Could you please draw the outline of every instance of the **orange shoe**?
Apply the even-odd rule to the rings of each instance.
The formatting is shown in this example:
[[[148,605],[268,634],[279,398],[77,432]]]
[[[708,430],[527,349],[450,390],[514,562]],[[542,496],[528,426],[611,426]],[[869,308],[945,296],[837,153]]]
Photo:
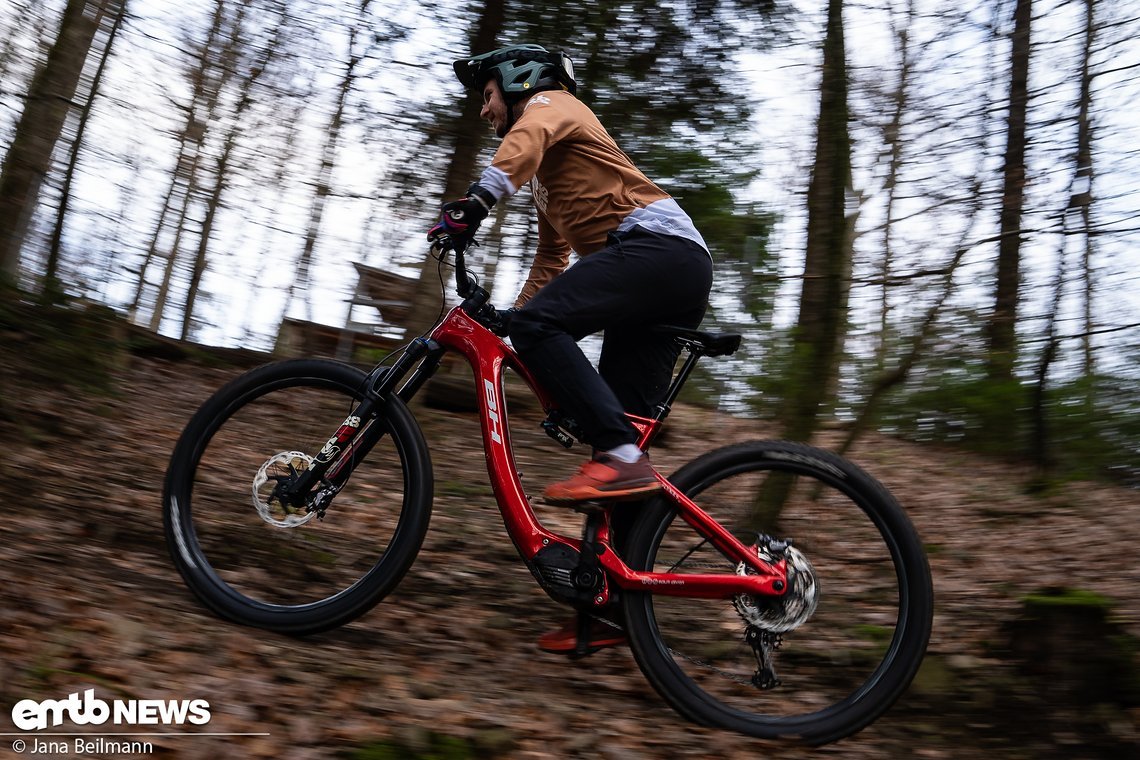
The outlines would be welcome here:
[[[573,654],[577,648],[578,640],[578,618],[573,618],[561,627],[540,636],[538,640],[538,647],[544,651],[562,654]],[[596,618],[591,620],[588,631],[589,638],[587,649],[591,652],[604,648],[623,645],[628,641],[624,632]]]
[[[637,462],[629,464],[602,453],[581,466],[577,474],[566,480],[549,485],[544,492],[545,501],[555,504],[570,504],[591,500],[619,500],[640,498],[661,488],[647,456],[643,455]]]

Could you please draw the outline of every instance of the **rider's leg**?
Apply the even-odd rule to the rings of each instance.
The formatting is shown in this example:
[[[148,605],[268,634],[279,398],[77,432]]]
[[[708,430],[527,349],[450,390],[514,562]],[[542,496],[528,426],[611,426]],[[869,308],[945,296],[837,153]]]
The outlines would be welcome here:
[[[621,401],[583,354],[575,341],[608,327],[626,331],[638,326],[650,346],[655,340],[645,331],[654,324],[667,324],[703,311],[711,281],[711,262],[705,250],[685,239],[634,230],[605,248],[581,260],[546,286],[517,313],[511,324],[511,339],[516,349],[543,386],[550,392],[563,411],[577,421],[589,443],[604,453],[636,441],[637,433],[628,421]],[[646,461],[628,463],[603,455],[586,464],[571,489],[554,488],[553,500],[569,502],[595,498],[630,498],[645,494],[657,486]]]
[[[662,342],[647,329],[655,323],[696,328],[704,312],[711,280],[711,261],[703,250],[688,249],[675,256],[662,255],[646,264],[640,261],[646,251],[642,240],[627,240],[612,257],[591,256],[560,275],[523,308],[512,324],[512,343],[565,412],[581,424],[592,425],[592,413],[605,417],[615,441],[635,441],[637,436],[625,416],[625,410],[647,417],[666,390],[677,356],[671,340]],[[539,649],[570,654],[578,649],[579,621],[577,617],[539,638]],[[599,377],[574,342],[584,336],[607,328],[599,368],[607,381],[597,385]],[[601,620],[588,627],[588,650],[619,645],[626,641],[621,632]],[[612,512],[613,547],[620,553],[636,508],[632,505]],[[595,427],[585,427],[595,448],[606,444],[605,435]],[[661,279],[684,282],[683,293],[658,285]],[[648,276],[635,267],[654,269],[653,263],[665,270]],[[600,413],[595,403],[600,396],[605,408]],[[574,388],[586,391],[575,398]],[[576,355],[568,356],[570,342]],[[651,245],[656,236],[645,235]],[[568,300],[575,308],[564,308]],[[590,303],[591,297],[603,303]]]
[[[610,328],[606,330],[598,366],[599,372],[614,392],[622,406],[627,412],[644,417],[652,417],[656,407],[663,399],[673,375],[680,348],[671,336],[657,334],[642,327],[627,328]],[[611,513],[611,534],[613,548],[621,555],[637,513],[636,507],[631,505]],[[678,314],[671,324],[678,327],[697,328],[703,317],[704,309],[703,305],[687,314]]]

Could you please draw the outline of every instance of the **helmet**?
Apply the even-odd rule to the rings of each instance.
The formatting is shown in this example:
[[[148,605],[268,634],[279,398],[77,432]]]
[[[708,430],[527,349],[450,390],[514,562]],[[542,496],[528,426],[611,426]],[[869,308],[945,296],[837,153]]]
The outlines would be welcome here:
[[[506,100],[511,101],[538,91],[553,89],[566,89],[573,95],[576,91],[573,62],[562,52],[552,53],[539,45],[523,44],[510,46],[476,56],[455,61],[453,65],[457,77],[466,89],[478,90],[493,76],[498,82]]]

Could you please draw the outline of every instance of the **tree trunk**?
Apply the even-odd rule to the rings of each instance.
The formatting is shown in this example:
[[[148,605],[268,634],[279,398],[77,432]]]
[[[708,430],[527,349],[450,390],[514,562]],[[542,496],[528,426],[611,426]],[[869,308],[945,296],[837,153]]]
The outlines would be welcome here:
[[[61,134],[95,34],[99,25],[101,5],[85,0],[68,0],[56,39],[43,66],[36,72],[0,174],[0,276],[16,280],[22,248],[38,198],[41,182],[50,170],[52,154]]]
[[[310,275],[313,259],[328,198],[331,191],[332,176],[348,99],[354,87],[356,76],[356,68],[361,59],[355,48],[364,26],[362,21],[368,5],[368,0],[361,4],[360,15],[350,30],[348,47],[349,55],[344,74],[339,84],[336,104],[325,135],[315,192],[310,208],[309,219],[302,250],[297,264],[296,273],[287,292],[282,320],[288,316],[297,291],[301,290],[303,310],[301,316],[305,321],[312,321]]]
[[[45,38],[48,21],[42,9],[42,0],[24,0],[20,2],[9,0],[10,16],[20,19],[20,23],[9,25],[7,29],[1,30],[4,36],[0,42],[0,82],[5,83],[5,87],[10,90],[25,91],[24,82],[17,83],[17,77],[22,79],[24,75],[13,72],[14,65],[21,57],[24,39],[39,40]]]
[[[847,87],[842,0],[829,0],[827,26],[824,43],[815,159],[807,196],[808,212],[805,265],[798,320],[793,335],[793,353],[787,370],[781,421],[783,438],[809,442],[818,424],[819,413],[829,399],[846,322],[847,296],[850,287],[852,231],[847,212],[847,197],[851,181],[850,142],[848,132]],[[768,477],[753,496],[750,512],[749,530],[770,529],[778,525],[779,516],[796,480],[787,472]]]
[[[1048,407],[1046,403],[1049,373],[1058,351],[1059,338],[1057,325],[1067,277],[1066,256],[1068,221],[1073,212],[1081,219],[1084,242],[1081,259],[1083,268],[1085,320],[1083,343],[1083,363],[1087,379],[1092,377],[1091,330],[1091,248],[1090,219],[1092,171],[1091,132],[1089,115],[1092,98],[1090,60],[1095,39],[1094,0],[1085,0],[1085,35],[1077,109],[1077,128],[1074,173],[1068,200],[1061,212],[1062,232],[1058,246],[1058,259],[1050,309],[1048,313],[1045,341],[1037,368],[1031,407],[1033,430],[1029,453],[1036,466],[1038,479],[1043,483],[1049,478],[1053,467],[1050,439]]]
[[[170,288],[181,251],[181,239],[190,232],[187,225],[196,196],[208,195],[200,180],[200,170],[204,157],[204,148],[210,126],[215,123],[218,112],[218,105],[222,95],[235,75],[236,48],[241,42],[246,5],[239,3],[235,19],[228,16],[228,0],[217,0],[216,15],[226,27],[226,37],[216,51],[209,44],[203,51],[203,65],[198,74],[201,84],[191,112],[192,139],[189,144],[192,156],[181,212],[176,224],[174,241],[164,259],[164,271],[151,321],[151,330],[158,333],[170,294]],[[191,266],[191,288],[195,289],[202,272],[196,272]],[[199,227],[199,241],[205,232]]]
[[[898,45],[899,68],[898,83],[893,94],[893,106],[890,122],[886,125],[884,137],[889,153],[887,174],[883,184],[886,194],[881,257],[879,272],[882,281],[879,306],[880,314],[878,343],[875,359],[875,370],[881,373],[886,370],[886,358],[889,350],[891,330],[891,280],[893,260],[892,244],[893,224],[897,201],[899,176],[902,169],[905,143],[902,136],[903,119],[908,113],[913,63],[911,51],[910,33],[916,14],[914,0],[908,0],[906,7],[905,25],[896,27],[892,14],[892,29]]]
[[[481,100],[473,95],[465,94],[459,112],[445,129],[455,140],[444,184],[443,202],[463,196],[471,182],[475,181],[479,154],[486,141],[487,126],[480,120]],[[422,261],[411,308],[407,321],[405,335],[409,337],[418,335],[430,327],[439,310],[437,263],[425,254]],[[474,28],[469,41],[469,53],[476,54],[493,50],[504,26],[504,4],[502,0],[487,0],[475,6],[481,9],[478,21]]]
[[[60,194],[60,199],[50,243],[43,284],[44,296],[51,300],[63,291],[58,272],[59,262],[62,255],[62,236],[68,213],[72,187],[87,126],[106,66],[111,54],[114,42],[126,15],[127,1],[105,0],[103,11],[112,15],[112,22],[95,72],[92,78],[89,95],[83,106],[70,151],[65,175]]]
[[[279,162],[270,185],[274,190],[274,201],[270,208],[277,209],[284,208],[292,162],[297,156],[296,142],[299,134],[297,126],[300,122],[304,107],[299,104],[283,115],[283,123],[290,125],[286,135]],[[269,262],[275,249],[276,243],[272,237],[267,235],[259,252],[255,259],[255,266],[251,273],[247,292],[245,313],[242,319],[242,344],[248,344],[253,336],[257,298],[257,290]],[[286,302],[285,309],[289,306]]]
[[[1020,286],[1021,221],[1024,206],[1026,134],[1032,0],[1016,0],[1011,48],[1011,65],[1007,139],[1003,176],[1003,188],[1000,217],[999,243],[994,308],[988,328],[988,375],[995,381],[1012,381],[1017,356],[1016,327]]]
[[[246,68],[247,73],[240,82],[240,93],[230,127],[224,139],[222,151],[215,165],[213,186],[206,202],[206,208],[182,313],[180,339],[186,342],[190,337],[193,313],[201,280],[206,270],[209,245],[218,211],[228,185],[231,168],[230,164],[241,133],[246,126],[242,120],[253,101],[251,95],[254,86],[269,64],[276,51],[284,20],[283,11],[273,37]],[[229,42],[232,47],[242,44],[241,24],[235,25],[235,33]],[[238,51],[233,49],[230,58],[236,58]]]
[[[989,129],[981,128],[978,133],[972,152],[980,158],[967,194],[968,204],[962,211],[962,215],[967,221],[945,265],[938,269],[941,281],[934,301],[925,312],[918,327],[904,342],[904,350],[898,357],[894,367],[888,368],[883,360],[876,362],[877,374],[870,383],[862,406],[853,422],[848,426],[844,440],[834,449],[841,455],[846,453],[875,420],[880,406],[891,390],[906,382],[914,368],[918,366],[937,327],[945,306],[955,291],[955,277],[963,259],[973,246],[974,230],[984,211],[987,197],[984,191],[988,173],[985,159]],[[898,162],[900,167],[903,157],[900,137],[892,127],[888,134],[892,163]],[[879,270],[886,280],[883,284],[884,296],[893,276],[888,267]],[[976,105],[981,113],[994,112],[993,103],[986,100]],[[895,197],[893,178],[897,172],[892,168],[889,173],[892,177],[889,197]],[[888,212],[885,224],[888,228],[893,226],[893,215]],[[904,62],[901,67],[905,72],[907,68],[904,42],[901,46]],[[908,7],[908,19],[912,20],[914,7],[912,2]],[[893,119],[891,124],[900,123],[900,119]]]
[[[1092,338],[1095,328],[1092,311],[1094,287],[1093,264],[1093,238],[1091,219],[1093,192],[1092,130],[1090,115],[1092,100],[1092,86],[1091,59],[1093,54],[1096,29],[1094,0],[1085,0],[1085,39],[1082,53],[1081,76],[1078,111],[1078,126],[1075,179],[1070,205],[1078,208],[1080,212],[1084,245],[1081,260],[1083,291],[1083,307],[1082,370],[1085,378],[1093,378],[1096,372],[1095,359],[1092,347]]]
[[[191,101],[186,110],[186,121],[179,138],[178,155],[148,249],[140,266],[134,297],[127,312],[134,321],[141,307],[146,284],[146,275],[156,257],[164,261],[163,272],[150,322],[151,329],[157,331],[165,306],[166,295],[173,272],[173,262],[180,240],[183,221],[186,215],[200,160],[200,148],[204,141],[219,89],[214,83],[212,56],[224,23],[226,0],[217,0],[207,36],[202,46],[199,63],[191,78]],[[163,238],[172,227],[174,231],[172,242],[163,255]],[[168,216],[178,208],[176,221],[172,225]]]
[[[824,46],[820,109],[814,167],[808,190],[808,217],[804,276],[782,423],[784,436],[792,440],[808,441],[817,426],[820,410],[826,405],[830,377],[834,375],[846,322],[847,300],[851,270],[851,236],[845,207],[851,180],[850,138],[848,134],[847,79],[841,0],[829,0],[827,29]]]

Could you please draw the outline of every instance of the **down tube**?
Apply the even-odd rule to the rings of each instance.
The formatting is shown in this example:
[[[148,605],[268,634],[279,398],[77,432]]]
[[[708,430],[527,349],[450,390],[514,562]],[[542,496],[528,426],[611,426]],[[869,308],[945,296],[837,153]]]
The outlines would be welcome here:
[[[508,532],[522,555],[529,560],[548,542],[560,538],[540,525],[530,505],[518,474],[511,447],[503,381],[503,368],[506,363],[520,373],[545,407],[549,401],[526,370],[513,357],[513,352],[505,343],[456,307],[431,336],[440,344],[463,355],[471,366],[474,373],[485,457],[490,481]]]

